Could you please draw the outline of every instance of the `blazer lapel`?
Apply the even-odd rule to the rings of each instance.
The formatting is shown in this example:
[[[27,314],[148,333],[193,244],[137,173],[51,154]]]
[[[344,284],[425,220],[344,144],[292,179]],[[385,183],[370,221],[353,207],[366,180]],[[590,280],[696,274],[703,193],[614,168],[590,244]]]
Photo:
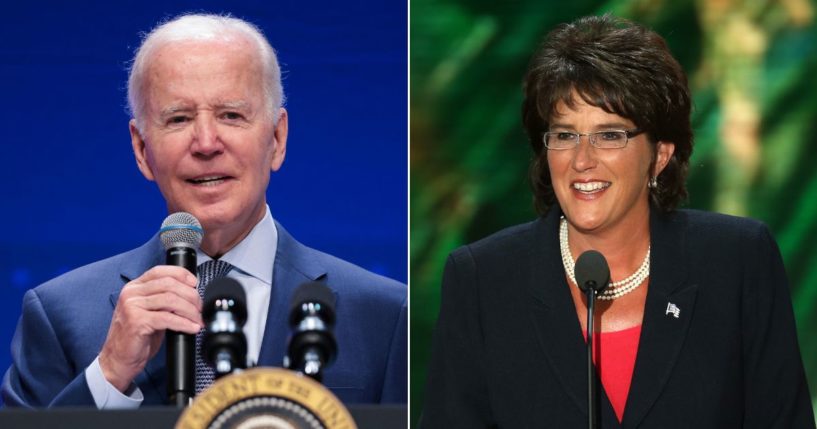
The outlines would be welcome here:
[[[623,427],[637,427],[646,415],[659,396],[668,381],[688,331],[695,301],[697,285],[686,284],[686,272],[685,242],[682,233],[682,217],[660,214],[654,208],[651,217],[651,268],[648,292],[644,312],[641,336],[630,389],[622,422]]]
[[[586,345],[565,276],[559,249],[558,234],[558,223],[562,213],[555,207],[546,217],[534,222],[531,237],[532,258],[526,265],[532,267],[526,287],[531,298],[531,322],[538,340],[538,347],[561,387],[579,409],[586,413],[587,407],[587,388]],[[600,427],[614,428],[619,426],[611,405],[599,382]]]
[[[295,289],[305,282],[318,280],[326,276],[326,270],[307,254],[308,250],[298,242],[276,221],[278,240],[273,268],[273,278],[266,324],[258,361],[258,366],[282,366],[284,357],[287,338],[289,334],[289,310],[291,297]],[[343,304],[338,302],[338,306]]]

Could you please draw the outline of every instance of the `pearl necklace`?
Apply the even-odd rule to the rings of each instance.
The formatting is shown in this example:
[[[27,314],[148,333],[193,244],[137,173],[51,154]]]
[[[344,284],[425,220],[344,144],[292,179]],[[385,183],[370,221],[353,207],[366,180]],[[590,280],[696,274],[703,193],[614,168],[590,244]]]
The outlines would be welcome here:
[[[636,272],[624,279],[619,281],[609,283],[608,286],[597,298],[603,300],[612,300],[622,296],[634,290],[641,285],[650,273],[650,247],[648,247],[645,257],[641,265]],[[562,260],[565,270],[572,282],[577,285],[575,277],[575,263],[569,248],[568,239],[568,228],[566,219],[563,216],[560,221],[560,248]]]

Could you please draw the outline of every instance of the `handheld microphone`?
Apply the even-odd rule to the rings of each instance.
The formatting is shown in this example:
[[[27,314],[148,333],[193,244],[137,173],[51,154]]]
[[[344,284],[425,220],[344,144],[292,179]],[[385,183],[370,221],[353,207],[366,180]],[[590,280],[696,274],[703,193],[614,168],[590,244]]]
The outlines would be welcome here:
[[[168,396],[171,404],[181,408],[187,406],[195,394],[195,336],[171,330],[166,330],[166,358],[168,374]],[[169,215],[162,224],[160,231],[160,238],[166,251],[166,265],[185,267],[190,272],[195,275],[197,270],[197,263],[196,249],[200,246],[203,236],[203,230],[198,220],[191,214],[184,212],[179,212]]]
[[[602,292],[608,285],[610,278],[609,267],[605,257],[599,252],[592,249],[581,254],[575,263],[575,278],[580,289],[585,292],[587,299],[587,326],[586,330],[587,344],[588,403],[588,428],[593,429],[597,427],[598,409],[596,380],[593,359],[594,305],[597,294]]]
[[[288,342],[288,349],[284,364],[286,368],[294,369],[321,382],[323,369],[334,361],[337,351],[337,345],[332,330],[335,320],[335,313],[334,309],[336,298],[332,291],[322,283],[311,282],[303,284],[294,292],[291,302],[290,325],[293,329]]]
[[[247,341],[242,329],[247,319],[246,296],[244,289],[239,282],[231,278],[224,277],[215,280],[208,285],[205,291],[203,313],[203,319],[207,328],[203,340],[203,358],[214,367],[216,378],[229,374],[238,369],[246,369]]]

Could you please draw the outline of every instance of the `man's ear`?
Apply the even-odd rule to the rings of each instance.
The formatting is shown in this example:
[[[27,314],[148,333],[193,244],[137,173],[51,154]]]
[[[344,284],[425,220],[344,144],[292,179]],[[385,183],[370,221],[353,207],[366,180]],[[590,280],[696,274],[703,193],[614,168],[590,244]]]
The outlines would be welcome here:
[[[673,154],[674,154],[675,144],[671,142],[659,141],[656,148],[656,155],[654,171],[653,177],[657,177],[663,170],[669,162]]]
[[[129,122],[129,129],[131,137],[132,148],[136,159],[137,166],[145,178],[151,181],[156,180],[147,161],[146,148],[146,144],[136,123],[136,119],[131,119]]]
[[[273,147],[270,169],[274,172],[280,169],[284,161],[286,153],[286,147],[288,132],[288,118],[287,111],[282,107],[279,111],[277,124],[275,125]]]

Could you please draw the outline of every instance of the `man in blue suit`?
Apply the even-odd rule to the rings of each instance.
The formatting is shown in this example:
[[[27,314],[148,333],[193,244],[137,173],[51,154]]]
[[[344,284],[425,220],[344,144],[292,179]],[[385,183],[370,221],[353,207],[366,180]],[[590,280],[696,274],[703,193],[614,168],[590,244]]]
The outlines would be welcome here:
[[[336,294],[338,357],[324,374],[324,384],[346,403],[406,402],[407,375],[406,286],[297,243],[272,217],[265,199],[271,171],[277,171],[285,159],[288,121],[276,55],[264,36],[253,25],[235,18],[210,15],[186,15],[161,25],[146,36],[134,59],[128,82],[131,139],[138,167],[146,178],[156,182],[166,201],[169,213],[184,211],[193,214],[201,223],[205,234],[198,255],[199,263],[215,260],[229,263],[228,276],[238,279],[247,293],[249,319],[244,329],[248,342],[248,361],[265,366],[281,366],[287,345],[289,300],[295,288],[306,281],[322,281]],[[72,271],[25,293],[21,318],[12,343],[12,365],[3,378],[2,395],[6,405],[35,407],[84,405],[102,408],[129,408],[167,403],[165,358],[163,340],[167,329],[195,335],[204,327],[196,278],[183,268],[163,265],[164,251],[157,236],[137,249]]]

